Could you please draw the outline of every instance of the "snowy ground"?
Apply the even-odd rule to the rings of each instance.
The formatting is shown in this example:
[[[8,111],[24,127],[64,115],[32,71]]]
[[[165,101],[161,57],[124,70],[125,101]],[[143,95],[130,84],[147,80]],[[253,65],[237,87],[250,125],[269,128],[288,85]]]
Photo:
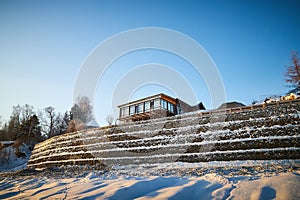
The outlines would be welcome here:
[[[30,157],[31,153],[28,146],[24,143],[20,144],[15,144],[15,142],[13,141],[0,141],[0,172],[3,172],[14,171],[26,168],[27,163]]]
[[[117,167],[104,171],[94,170],[88,167],[71,167],[46,169],[41,171],[31,170],[26,170],[22,172],[5,174],[0,174],[0,199],[265,199],[300,199],[300,160],[285,160],[283,161],[243,161],[215,162],[191,164],[183,163],[171,163],[154,165]]]

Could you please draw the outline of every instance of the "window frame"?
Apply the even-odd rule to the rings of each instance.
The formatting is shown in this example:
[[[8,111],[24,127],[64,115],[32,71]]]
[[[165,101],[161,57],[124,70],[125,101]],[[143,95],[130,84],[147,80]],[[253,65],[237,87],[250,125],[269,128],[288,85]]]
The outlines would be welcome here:
[[[131,105],[129,108],[129,115],[132,116],[136,114],[136,110],[135,105]],[[133,111],[133,112],[132,113],[132,111]]]

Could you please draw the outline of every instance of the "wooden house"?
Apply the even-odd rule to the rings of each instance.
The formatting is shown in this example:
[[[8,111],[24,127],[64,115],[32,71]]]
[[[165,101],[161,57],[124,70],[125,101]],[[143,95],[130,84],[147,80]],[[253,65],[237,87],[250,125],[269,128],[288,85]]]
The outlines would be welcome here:
[[[202,110],[206,108],[200,103],[194,106],[191,106],[180,99],[171,97],[162,93],[155,95],[151,96],[124,104],[117,106],[120,110],[119,115],[119,120],[122,122],[129,122],[142,120],[146,120],[152,118],[157,118],[161,117],[172,116],[183,113],[190,112],[198,110]]]

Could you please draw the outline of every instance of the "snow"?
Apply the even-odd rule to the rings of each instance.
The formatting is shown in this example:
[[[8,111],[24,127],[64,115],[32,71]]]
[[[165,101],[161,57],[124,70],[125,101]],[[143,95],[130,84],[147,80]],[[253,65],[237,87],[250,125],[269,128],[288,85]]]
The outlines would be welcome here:
[[[289,147],[287,148],[281,148],[263,149],[259,149],[239,150],[217,151],[212,152],[194,153],[172,153],[174,154],[168,153],[155,155],[141,156],[133,156],[135,155],[139,155],[142,153],[130,153],[130,156],[114,157],[90,158],[84,159],[64,160],[68,162],[71,161],[83,161],[92,160],[107,161],[112,160],[116,161],[125,160],[135,160],[142,159],[146,161],[147,160],[155,158],[166,158],[170,157],[191,156],[204,156],[216,154],[222,154],[239,153],[260,152],[270,152],[295,150],[300,151],[300,147]],[[66,155],[76,155],[91,154],[95,154],[100,152],[98,151],[76,151],[78,152],[63,153],[57,154],[61,156]],[[51,157],[55,157],[50,155],[51,156],[41,156],[35,159],[32,159],[32,161],[35,161]],[[55,161],[47,161],[45,162],[40,162],[40,164],[58,163]],[[106,152],[109,152],[109,149],[105,150],[102,151]],[[65,161],[63,160],[61,161],[57,161],[63,163]],[[106,156],[111,154],[105,154]],[[117,163],[119,162],[115,162],[113,163]]]
[[[27,145],[23,144],[21,144],[17,147],[15,146],[9,141],[10,142],[6,142],[6,144],[10,144],[10,146],[7,146],[1,149],[0,150],[0,172],[3,171],[13,171],[22,169],[26,168],[30,155],[30,151]]]
[[[277,163],[288,163],[291,161],[234,161],[233,164],[240,167],[244,165],[251,168],[243,168],[250,173],[243,173],[242,169],[237,170],[233,168],[227,168],[225,167],[219,168],[215,166],[227,165],[229,164],[214,162],[209,164],[215,171],[198,175],[189,175],[183,170],[198,171],[194,167],[200,164],[175,163],[168,165],[162,165],[149,169],[159,173],[156,175],[150,175],[148,170],[144,168],[133,168],[129,171],[129,167],[123,171],[120,169],[104,172],[91,170],[77,170],[77,176],[72,170],[63,169],[59,172],[49,170],[16,176],[16,174],[10,175],[0,175],[0,199],[121,199],[125,200],[134,199],[144,200],[151,199],[300,199],[300,192],[298,188],[300,181],[300,171],[278,171],[274,170]],[[263,170],[262,172],[256,169],[263,164],[268,164],[272,169],[269,171]],[[167,171],[157,171],[159,168],[172,171],[175,173],[169,176]],[[254,173],[250,169],[258,171]],[[184,177],[181,173],[187,174]],[[283,169],[287,165],[282,165]],[[298,162],[298,168],[299,170],[299,159]]]
[[[29,166],[37,169],[20,170],[26,168],[26,163],[19,162],[11,171],[22,170],[17,172],[5,173],[0,174],[0,199],[165,199],[300,199],[300,192],[298,188],[300,181],[300,161],[298,156],[289,157],[288,154],[297,155],[300,151],[298,143],[300,138],[299,131],[300,126],[299,121],[300,112],[284,104],[285,108],[275,107],[269,110],[264,109],[251,111],[250,116],[248,112],[240,112],[229,117],[226,122],[218,116],[205,115],[198,112],[181,115],[168,118],[154,119],[144,122],[130,123],[104,129],[100,128],[79,131],[52,138],[36,145]],[[295,158],[283,160],[233,160],[237,159],[279,159],[279,157],[236,157],[229,161],[218,161],[187,163],[185,159],[177,159],[188,155],[192,158],[211,157],[230,158],[230,155],[251,155],[256,152],[260,155],[278,155],[282,154],[286,156],[281,158]],[[187,151],[190,146],[197,147],[214,146],[217,148],[211,148]],[[260,145],[251,145],[253,142]],[[242,148],[237,144],[243,144]],[[224,146],[229,148],[218,148]],[[7,151],[12,153],[13,149]]]
[[[146,130],[142,130],[144,128],[139,124],[132,125],[126,128],[132,128],[137,127],[138,131],[128,131],[120,133],[115,133],[108,135],[110,136],[105,135],[104,130],[96,130],[76,132],[72,134],[66,135],[64,136],[63,141],[55,141],[55,138],[46,142],[52,143],[54,141],[53,145],[62,144],[66,144],[73,141],[83,141],[97,139],[101,136],[105,138],[115,136],[121,136],[126,135],[126,136],[130,135],[142,137],[148,135],[153,135],[157,134],[162,130],[160,126],[156,124],[159,128],[154,130],[149,130],[147,127]],[[223,123],[218,122],[202,124],[192,124],[187,126],[182,122],[178,124],[182,127],[172,128],[166,129],[166,130],[179,132],[188,131],[192,132],[202,127],[212,127],[217,126],[220,124],[225,127],[229,125],[240,124],[249,120],[238,120],[230,122],[221,122]],[[201,135],[207,135],[215,133],[215,134],[226,133],[232,133],[232,131],[228,130],[215,130],[211,129],[205,133],[201,133]],[[263,124],[269,117],[263,117],[261,118],[249,119],[250,122],[259,122]],[[255,130],[262,130],[270,128],[275,128],[275,129],[279,128],[277,124],[272,127],[259,127],[249,128],[248,131]],[[276,121],[277,118],[283,118],[280,116],[271,116],[272,121]],[[295,114],[291,114],[291,117],[299,118],[300,113]],[[243,129],[233,130],[233,133],[239,132]],[[194,117],[186,121],[191,121],[197,117]],[[282,127],[287,127],[291,125],[279,126]],[[122,126],[120,127],[122,131]],[[42,144],[48,144],[44,143]],[[161,122],[164,123],[166,122]],[[293,125],[296,126],[298,125]]]
[[[261,179],[250,181],[240,181],[237,185],[238,189],[232,191],[231,197],[235,198],[239,197],[241,199],[280,199],[284,200],[291,199],[300,199],[299,183],[300,181],[300,174],[281,174],[280,176],[268,177]]]
[[[290,136],[271,136],[267,137],[249,138],[235,139],[216,141],[211,141],[195,142],[189,143],[191,142],[187,142],[180,144],[176,143],[172,144],[149,146],[144,146],[121,148],[117,148],[103,149],[95,151],[83,151],[71,152],[69,153],[64,151],[64,152],[59,154],[55,154],[54,156],[61,155],[77,154],[88,153],[94,153],[109,152],[122,151],[137,150],[156,149],[172,147],[187,147],[191,145],[217,144],[228,143],[228,142],[233,143],[249,141],[262,140],[270,140],[283,139],[287,139],[300,138],[300,135],[294,135]],[[129,142],[125,140],[126,141],[113,141],[102,143],[101,142],[94,144],[89,145],[89,147],[97,146],[98,147],[103,147],[104,145],[111,144],[119,144],[123,143],[127,144]],[[130,142],[134,142],[151,140],[160,139],[170,139],[175,137],[165,136],[156,136],[156,137],[141,139],[134,140],[130,140]],[[42,154],[50,152],[52,150],[48,150],[38,153],[36,153],[35,156],[41,156],[38,158],[43,158]],[[65,150],[69,149],[73,149],[75,147],[64,147],[62,148],[56,148],[56,150],[60,150],[61,149]],[[81,145],[78,147],[86,147],[86,145]],[[228,151],[223,151],[224,154]],[[192,135],[188,135],[186,137],[190,136]],[[180,136],[178,137],[182,137],[184,136]]]
[[[15,141],[0,141],[1,145],[3,146],[7,145],[11,145],[14,144]]]

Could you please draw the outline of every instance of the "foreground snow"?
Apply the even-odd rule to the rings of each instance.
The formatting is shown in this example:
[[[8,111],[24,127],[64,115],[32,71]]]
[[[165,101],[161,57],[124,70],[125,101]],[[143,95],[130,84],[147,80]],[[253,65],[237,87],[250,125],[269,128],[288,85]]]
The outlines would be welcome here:
[[[290,160],[278,161],[238,161],[222,162],[196,163],[173,163],[142,166],[137,166],[117,167],[107,170],[97,170],[87,167],[59,168],[46,169],[41,171],[31,170],[10,174],[2,174],[0,177],[0,199],[286,199],[300,199],[300,194],[299,187],[300,181],[299,160]]]
[[[163,177],[159,176],[155,177],[99,177],[92,173],[82,178],[61,178],[63,179],[47,178],[19,179],[8,178],[1,181],[1,186],[0,199],[10,198],[11,199],[106,199],[274,199],[300,199],[300,193],[299,189],[300,177],[300,173],[283,173],[275,176],[267,177],[238,176],[230,178],[224,178],[215,174],[209,174],[199,177]]]

